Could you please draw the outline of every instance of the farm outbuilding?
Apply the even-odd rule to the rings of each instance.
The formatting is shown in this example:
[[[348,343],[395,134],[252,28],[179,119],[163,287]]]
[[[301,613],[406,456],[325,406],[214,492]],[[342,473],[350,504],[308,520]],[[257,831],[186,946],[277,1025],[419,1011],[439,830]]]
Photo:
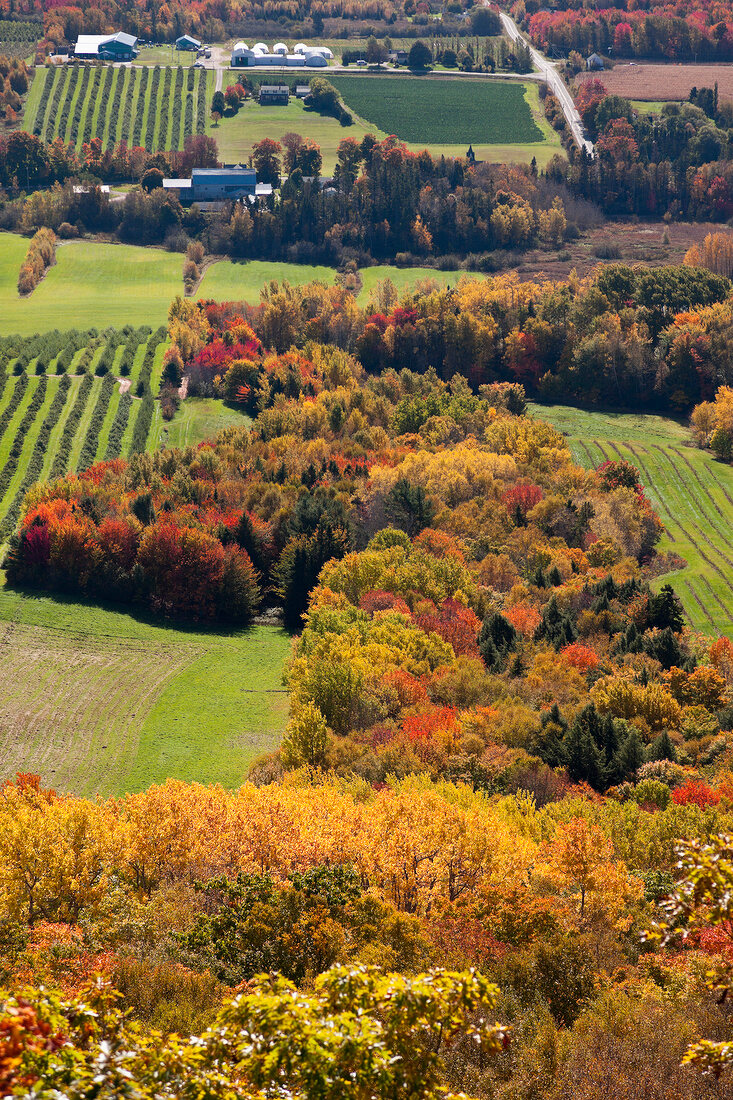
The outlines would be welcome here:
[[[275,43],[271,52],[265,43],[258,42],[250,49],[245,42],[238,42],[232,50],[231,67],[264,67],[269,66],[282,68],[287,67],[325,67],[333,56],[332,50],[324,46],[306,46],[302,43],[297,43],[292,54],[288,52],[287,44],[281,42]]]
[[[604,60],[598,53],[593,53],[586,59],[586,66],[587,70],[596,71],[604,70]]]
[[[80,59],[123,61],[132,60],[137,56],[138,37],[123,32],[118,32],[112,35],[79,35],[74,52],[74,56]]]
[[[253,169],[237,167],[228,169],[193,169],[191,179],[179,178],[164,179],[163,186],[165,190],[178,191],[182,202],[206,202],[256,196],[256,173]]]
[[[177,39],[175,44],[176,50],[183,51],[197,51],[201,49],[202,43],[190,35],[184,34]]]

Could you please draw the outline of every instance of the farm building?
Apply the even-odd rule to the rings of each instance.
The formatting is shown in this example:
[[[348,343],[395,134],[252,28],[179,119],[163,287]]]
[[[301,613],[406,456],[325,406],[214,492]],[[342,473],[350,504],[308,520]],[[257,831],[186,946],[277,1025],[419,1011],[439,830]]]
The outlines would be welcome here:
[[[259,101],[260,105],[283,105],[287,106],[289,101],[289,89],[287,85],[274,85],[270,86],[261,86],[259,92]]]
[[[175,44],[176,50],[183,51],[197,51],[201,49],[202,43],[190,35],[184,34],[177,39]]]
[[[209,202],[219,200],[256,196],[256,172],[252,169],[238,166],[233,168],[215,169],[193,169],[191,179],[180,178],[164,179],[163,184],[164,189],[179,192],[182,202]]]
[[[137,56],[138,51],[137,47],[138,41],[137,37],[123,32],[118,32],[113,35],[79,35],[73,55],[81,59],[93,59],[119,61],[131,60]]]
[[[245,42],[240,41],[233,48],[231,58],[231,67],[258,67],[275,66],[280,68],[289,67],[325,67],[333,56],[332,51],[327,47],[322,46],[308,47],[299,42],[292,53],[288,53],[286,44],[281,42],[275,44],[271,52],[266,44],[259,42],[250,48]]]
[[[311,90],[309,84],[297,84],[295,90],[295,94],[298,99],[305,99],[309,95]]]
[[[586,69],[596,71],[604,69],[604,60],[599,54],[593,53],[586,59]]]

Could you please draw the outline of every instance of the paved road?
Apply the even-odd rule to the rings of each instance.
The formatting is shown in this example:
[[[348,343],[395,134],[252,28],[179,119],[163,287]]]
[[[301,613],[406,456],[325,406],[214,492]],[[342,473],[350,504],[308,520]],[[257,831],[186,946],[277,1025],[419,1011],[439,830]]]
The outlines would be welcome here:
[[[595,155],[593,143],[585,137],[581,120],[568,89],[554,64],[547,60],[542,53],[535,48],[524,38],[515,22],[505,13],[501,11],[500,16],[504,28],[510,40],[528,45],[533,63],[559,102],[561,106],[572,135],[579,147],[585,149],[591,156]]]

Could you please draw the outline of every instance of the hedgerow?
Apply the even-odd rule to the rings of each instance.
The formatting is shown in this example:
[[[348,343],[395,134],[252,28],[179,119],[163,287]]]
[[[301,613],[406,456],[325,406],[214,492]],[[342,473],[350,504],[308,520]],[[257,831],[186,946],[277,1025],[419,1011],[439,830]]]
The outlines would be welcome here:
[[[148,114],[145,141],[145,148],[152,152],[153,148],[156,120],[158,113],[158,99],[161,71],[159,66],[155,66],[153,70],[151,83],[150,102]]]
[[[184,77],[184,69],[179,66],[177,70],[173,95],[173,111],[172,116],[173,120],[172,125],[170,145],[171,149],[176,150],[182,148],[182,125],[183,113],[182,108]]]
[[[38,230],[31,240],[30,244],[18,276],[18,290],[21,295],[28,295],[33,291],[55,259],[56,237],[52,230],[44,227]]]
[[[119,457],[121,453],[123,437],[129,421],[133,400],[128,391],[120,395],[118,408],[110,429],[104,459],[109,460]]]
[[[196,130],[197,134],[205,134],[207,119],[207,79],[205,71],[201,76],[198,87],[197,114],[197,119]]]
[[[92,70],[89,66],[84,66],[81,72],[81,76],[76,81],[79,85],[78,91],[74,105],[70,128],[67,141],[70,144],[76,144],[83,106],[86,100],[86,94],[90,82]]]
[[[101,102],[102,98],[102,84],[111,70],[107,68],[104,70],[98,68],[93,71],[92,79],[87,98],[88,102],[86,112],[83,131],[81,139],[83,143],[88,143],[94,135],[92,133],[95,110],[98,103],[100,106],[100,117],[103,117]]]

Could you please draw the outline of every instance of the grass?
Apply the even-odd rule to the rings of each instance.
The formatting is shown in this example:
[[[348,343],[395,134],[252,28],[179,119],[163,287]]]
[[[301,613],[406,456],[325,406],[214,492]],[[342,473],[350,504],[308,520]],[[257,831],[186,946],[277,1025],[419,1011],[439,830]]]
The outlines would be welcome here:
[[[56,328],[63,330],[81,325],[98,327],[150,324],[153,328],[165,321],[170,302],[175,295],[182,293],[182,256],[157,249],[83,241],[73,241],[60,245],[57,251],[57,262],[30,296],[22,299],[17,292],[18,270],[29,245],[27,239],[3,232],[0,236],[0,335],[15,333],[27,335]]]
[[[231,261],[219,261],[207,269],[195,297],[210,298],[221,301],[234,300],[259,302],[261,286],[271,281],[288,282],[292,285],[300,285],[317,280],[332,284],[335,277],[335,269],[326,266],[304,265],[281,262],[250,261],[239,263]]]
[[[733,519],[733,467],[715,461],[711,455],[692,447],[689,430],[677,422],[657,416],[587,412],[561,406],[533,406],[533,412],[566,434],[576,461],[587,467],[595,466],[609,458],[625,458],[639,469],[646,493],[665,525],[665,534],[658,548],[679,554],[688,564],[674,573],[665,575],[658,583],[671,582],[681,598],[692,627],[708,634],[733,635],[733,554],[729,534]]]
[[[656,115],[660,114],[663,108],[669,101],[664,100],[654,101],[632,100],[631,103],[633,109],[642,114],[651,114]]]
[[[157,446],[184,447],[190,445],[195,445],[206,439],[212,438],[220,431],[228,427],[247,427],[251,422],[250,418],[237,409],[227,406],[222,400],[214,399],[187,398],[180,406],[173,419],[169,423],[162,422],[158,433]]]
[[[62,599],[25,595],[0,587],[0,644],[3,650],[0,680],[0,779],[20,770],[38,772],[47,785],[85,795],[119,795],[171,777],[186,781],[217,782],[233,788],[243,781],[252,758],[275,747],[286,721],[287,695],[281,681],[281,670],[289,648],[289,637],[278,628],[262,626],[228,633],[136,617],[111,609]]]
[[[542,140],[542,133],[535,124],[522,83],[490,80],[475,81],[462,78],[443,80],[389,76],[344,76],[339,74],[330,79],[346,103],[361,118],[368,120],[384,132],[393,133],[406,142],[439,145],[462,143],[479,145],[536,143]]]
[[[461,277],[476,278],[482,277],[474,273],[469,273],[458,270],[450,271],[441,271],[427,267],[423,268],[417,267],[402,268],[386,265],[380,265],[359,270],[363,284],[356,300],[363,306],[379,283],[386,279],[391,281],[400,295],[404,292],[410,290],[421,280],[433,280],[441,286],[454,286]]]

